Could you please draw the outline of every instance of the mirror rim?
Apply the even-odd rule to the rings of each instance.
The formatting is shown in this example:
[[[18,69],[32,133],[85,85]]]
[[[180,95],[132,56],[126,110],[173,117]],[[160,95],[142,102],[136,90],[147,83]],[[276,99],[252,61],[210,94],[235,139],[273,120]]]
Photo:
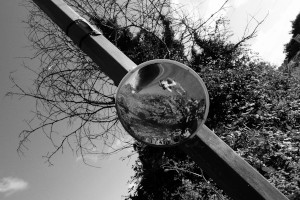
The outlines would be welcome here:
[[[199,82],[203,89],[206,106],[202,121],[200,125],[198,127],[195,132],[185,139],[179,142],[179,143],[168,145],[158,145],[151,143],[146,143],[148,142],[142,140],[133,133],[127,130],[126,129],[123,123],[124,123],[119,113],[120,113],[117,104],[115,106],[118,118],[122,125],[125,131],[135,139],[138,141],[143,143],[147,145],[158,147],[171,147],[179,145],[190,139],[194,137],[199,129],[203,126],[207,118],[209,110],[209,96],[208,91],[204,82],[200,76],[192,69],[186,65],[177,61],[168,59],[154,59],[142,63],[128,72],[122,79],[119,84],[116,93],[115,98],[116,102],[120,89],[122,86],[128,79],[133,73],[148,65],[156,63],[168,63],[176,65],[190,72]]]

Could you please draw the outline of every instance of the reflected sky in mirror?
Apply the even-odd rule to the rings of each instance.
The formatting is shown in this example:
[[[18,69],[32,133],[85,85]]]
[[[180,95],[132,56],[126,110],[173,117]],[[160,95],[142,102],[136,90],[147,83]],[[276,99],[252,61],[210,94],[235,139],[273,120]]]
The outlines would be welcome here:
[[[169,146],[176,145],[184,141],[194,134],[198,127],[202,125],[207,115],[208,109],[208,95],[204,84],[199,76],[189,68],[184,65],[174,61],[166,60],[155,60],[144,63],[126,75],[121,82],[118,89],[116,99],[116,106],[119,118],[126,131],[138,140],[151,145],[162,146]]]

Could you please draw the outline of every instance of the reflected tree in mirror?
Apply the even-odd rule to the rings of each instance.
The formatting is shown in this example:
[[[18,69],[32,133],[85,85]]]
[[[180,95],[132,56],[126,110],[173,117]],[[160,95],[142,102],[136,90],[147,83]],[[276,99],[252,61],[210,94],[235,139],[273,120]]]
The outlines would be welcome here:
[[[159,146],[170,146],[179,144],[192,136],[196,131],[205,121],[208,111],[208,94],[205,86],[201,78],[193,71],[188,67],[183,64],[169,60],[153,60],[142,64],[127,74],[120,83],[117,93],[116,100],[116,106],[119,118],[126,131],[136,139],[147,144]]]

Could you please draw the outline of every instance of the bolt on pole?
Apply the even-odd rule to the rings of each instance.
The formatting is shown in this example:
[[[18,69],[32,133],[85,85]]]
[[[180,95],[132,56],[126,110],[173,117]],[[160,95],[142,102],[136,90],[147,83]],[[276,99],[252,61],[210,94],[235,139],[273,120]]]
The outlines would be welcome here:
[[[180,145],[180,148],[193,158],[198,165],[224,190],[226,194],[237,200],[243,199],[246,200],[257,200],[261,199],[268,200],[282,200],[287,199],[279,190],[272,185],[252,167],[245,161],[207,127],[204,124],[197,132],[193,138]],[[83,50],[101,69],[105,74],[113,80],[116,86],[120,83],[121,79],[131,70],[135,68],[136,64],[110,42],[98,31],[84,19],[80,16],[62,0],[32,0],[44,12]]]

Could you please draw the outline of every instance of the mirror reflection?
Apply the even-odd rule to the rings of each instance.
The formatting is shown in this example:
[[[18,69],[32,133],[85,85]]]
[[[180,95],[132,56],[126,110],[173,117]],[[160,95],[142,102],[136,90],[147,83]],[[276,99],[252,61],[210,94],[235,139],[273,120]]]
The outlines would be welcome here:
[[[169,60],[153,60],[142,64],[127,74],[120,83],[117,93],[116,100],[116,107],[119,118],[126,131],[138,140],[151,145],[162,146],[170,146],[178,144],[184,141],[193,135],[196,131],[205,121],[208,111],[208,94],[205,86],[202,80],[196,73],[186,66],[177,62]]]

